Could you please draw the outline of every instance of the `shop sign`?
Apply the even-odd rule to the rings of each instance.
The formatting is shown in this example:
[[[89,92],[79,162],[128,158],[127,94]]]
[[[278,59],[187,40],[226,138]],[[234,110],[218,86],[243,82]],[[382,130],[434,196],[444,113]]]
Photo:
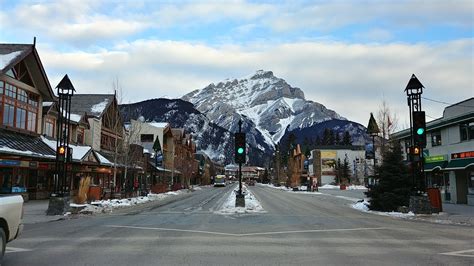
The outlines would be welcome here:
[[[36,169],[37,167],[38,169],[38,162],[36,161],[30,161],[29,163],[29,167],[32,168]]]
[[[39,163],[38,165],[38,169],[43,170],[48,170],[53,169],[53,164],[51,163]]]
[[[0,159],[0,166],[19,166],[21,165],[21,161],[12,160],[8,160]]]
[[[430,163],[446,161],[447,160],[447,156],[445,155],[437,155],[435,156],[429,156],[425,157],[425,163]]]
[[[335,151],[321,151],[321,158],[335,159],[337,156],[337,152]]]
[[[451,159],[457,159],[470,158],[474,158],[474,151],[471,151],[467,152],[455,153],[451,154]]]

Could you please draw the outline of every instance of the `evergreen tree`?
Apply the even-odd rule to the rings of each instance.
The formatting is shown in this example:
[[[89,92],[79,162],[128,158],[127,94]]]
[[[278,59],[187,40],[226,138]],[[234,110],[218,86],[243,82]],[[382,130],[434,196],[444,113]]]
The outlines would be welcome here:
[[[322,142],[321,140],[321,145],[331,145],[330,142],[331,141],[330,138],[330,129],[326,128],[323,133]]]
[[[341,141],[339,133],[336,132],[335,135],[335,143],[333,144],[337,145],[341,145],[342,144]]]
[[[343,145],[350,146],[352,146],[352,138],[348,131],[345,131],[344,134],[343,139],[342,143],[343,141]]]
[[[314,142],[314,146],[318,146],[322,145],[322,141],[320,136],[318,135],[315,140]]]
[[[328,145],[335,145],[335,134],[334,130],[330,129],[329,132],[329,141]]]
[[[378,170],[379,175],[378,182],[370,191],[366,192],[366,194],[370,199],[370,204],[369,208],[372,210],[385,211],[396,211],[399,206],[408,206],[411,189],[411,178],[409,177],[407,168],[403,162],[402,153],[400,143],[396,142],[391,142],[389,148],[385,151],[382,163]]]

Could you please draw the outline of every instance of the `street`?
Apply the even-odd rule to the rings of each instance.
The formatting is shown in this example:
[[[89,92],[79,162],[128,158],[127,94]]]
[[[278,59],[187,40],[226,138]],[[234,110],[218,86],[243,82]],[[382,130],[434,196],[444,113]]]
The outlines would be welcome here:
[[[293,193],[271,188],[258,184],[249,188],[264,208],[265,213],[224,215],[215,213],[238,184],[234,184],[223,188],[205,187],[194,192],[189,196],[165,205],[149,206],[145,208],[132,208],[117,213],[27,225],[21,237],[8,245],[4,265],[198,265],[394,265],[474,265],[474,230],[468,226],[445,225],[406,220],[360,212],[349,207],[352,202],[344,198],[325,194]],[[354,192],[347,197],[354,197]]]

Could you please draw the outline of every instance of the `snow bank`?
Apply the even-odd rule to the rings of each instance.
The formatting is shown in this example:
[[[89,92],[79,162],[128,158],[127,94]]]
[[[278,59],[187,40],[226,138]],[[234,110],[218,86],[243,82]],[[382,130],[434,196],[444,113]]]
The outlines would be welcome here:
[[[340,189],[340,186],[333,185],[327,184],[324,185],[318,188],[323,189]]]
[[[388,216],[400,218],[413,218],[417,216],[412,212],[405,213],[397,212],[387,212],[373,211],[369,209],[369,207],[370,203],[369,203],[366,198],[364,201],[360,201],[356,203],[352,204],[352,208],[353,208],[357,210],[369,213],[371,213],[383,216]]]
[[[219,210],[214,213],[220,214],[224,214],[224,215],[228,214],[243,213],[260,213],[267,212],[263,208],[260,203],[255,197],[247,188],[244,184],[242,187],[243,194],[245,194],[245,207],[235,207],[236,195],[237,191],[232,191],[229,195],[225,202]]]
[[[158,194],[151,193],[146,196],[136,197],[124,199],[114,199],[95,201],[90,204],[79,204],[71,203],[69,207],[76,208],[82,208],[78,213],[86,214],[101,213],[112,212],[113,209],[133,206],[153,201],[157,201],[165,199],[170,197],[188,193],[187,188],[182,190],[176,191]]]
[[[313,194],[311,195],[318,194],[322,194],[324,193],[316,192],[308,192],[307,190],[307,186],[302,186],[298,187],[299,190],[294,192],[292,188],[288,188],[284,186],[277,187],[271,184],[259,184],[260,186],[264,186],[269,187],[275,189],[277,189],[289,192],[301,194]]]

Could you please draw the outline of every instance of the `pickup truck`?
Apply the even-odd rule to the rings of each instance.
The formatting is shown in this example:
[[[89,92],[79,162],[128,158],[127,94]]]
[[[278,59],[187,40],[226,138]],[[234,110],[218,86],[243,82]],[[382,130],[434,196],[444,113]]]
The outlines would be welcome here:
[[[22,218],[23,220],[23,200],[22,196],[18,195],[0,195],[0,266],[5,253],[6,245],[9,242],[15,239],[19,236],[23,229]]]

